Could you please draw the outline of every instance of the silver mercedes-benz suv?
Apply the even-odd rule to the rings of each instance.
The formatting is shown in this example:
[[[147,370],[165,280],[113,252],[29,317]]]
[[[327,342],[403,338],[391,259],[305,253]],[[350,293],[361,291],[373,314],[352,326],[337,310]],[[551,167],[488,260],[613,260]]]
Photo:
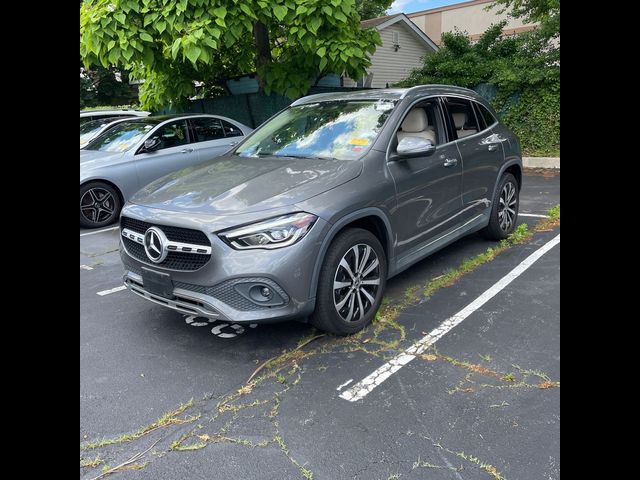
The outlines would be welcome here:
[[[387,279],[462,236],[478,230],[491,239],[502,239],[515,229],[522,178],[521,152],[517,137],[498,121],[492,106],[471,90],[448,86],[428,85],[404,89],[388,89],[314,95],[301,98],[258,128],[229,153],[196,167],[184,168],[151,183],[134,195],[123,209],[120,222],[125,285],[138,296],[182,313],[242,323],[306,319],[322,330],[340,334],[355,333],[371,321],[380,305]]]

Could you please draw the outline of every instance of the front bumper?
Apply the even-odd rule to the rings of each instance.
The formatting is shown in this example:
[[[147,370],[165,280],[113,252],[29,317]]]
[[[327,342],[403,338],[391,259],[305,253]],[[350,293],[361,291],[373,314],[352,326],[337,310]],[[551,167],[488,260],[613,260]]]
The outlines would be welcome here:
[[[161,267],[155,264],[143,262],[128,253],[121,239],[120,246],[121,257],[125,270],[123,278],[124,285],[131,291],[142,298],[184,314],[240,323],[266,323],[306,317],[312,313],[315,307],[315,293],[311,291],[313,271],[323,237],[328,229],[328,224],[320,218],[302,241],[291,246],[273,250],[249,250],[239,251],[230,247],[212,233],[207,232],[208,228],[198,228],[206,234],[211,244],[211,259],[196,271],[179,271]],[[170,299],[153,293],[145,288],[142,274],[143,268],[171,275],[173,294]],[[269,287],[281,301],[276,305],[257,304],[247,294],[246,285],[261,283]],[[180,219],[179,227],[197,228],[189,224],[189,220]],[[159,220],[153,222],[161,228],[165,222]],[[169,220],[166,224],[175,226],[178,222]]]

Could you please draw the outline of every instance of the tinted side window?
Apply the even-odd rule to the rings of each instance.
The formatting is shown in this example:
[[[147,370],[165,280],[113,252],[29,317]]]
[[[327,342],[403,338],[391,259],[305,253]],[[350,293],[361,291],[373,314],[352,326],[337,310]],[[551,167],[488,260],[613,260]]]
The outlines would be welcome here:
[[[161,141],[160,147],[157,149],[159,150],[188,144],[187,143],[187,129],[185,120],[173,122],[160,128],[153,136],[158,136]]]
[[[470,101],[462,99],[447,97],[447,104],[458,139],[477,133],[480,130]]]
[[[486,126],[485,128],[487,128],[493,125],[497,121],[495,118],[487,108],[482,105],[478,103],[475,103],[476,108],[482,118],[483,119]]]
[[[190,120],[195,134],[195,142],[201,142],[221,139],[225,137],[223,128],[219,120],[214,118],[196,118]]]
[[[222,123],[224,128],[224,132],[227,137],[240,136],[244,135],[243,134],[243,133],[240,129],[240,128],[226,121],[222,120],[221,121]]]

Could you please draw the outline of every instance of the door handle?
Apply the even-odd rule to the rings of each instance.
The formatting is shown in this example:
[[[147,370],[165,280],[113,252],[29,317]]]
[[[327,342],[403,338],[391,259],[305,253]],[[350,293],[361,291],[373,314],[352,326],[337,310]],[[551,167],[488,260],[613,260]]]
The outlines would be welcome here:
[[[488,151],[493,151],[497,150],[498,146],[496,144],[492,144],[488,145]]]
[[[228,144],[229,146],[233,146],[239,143],[237,142],[239,141],[233,141]]]
[[[180,153],[189,153],[193,152],[194,149],[192,148],[185,148],[180,151]]]
[[[446,158],[444,162],[444,167],[449,167],[457,165],[458,162],[457,158]]]

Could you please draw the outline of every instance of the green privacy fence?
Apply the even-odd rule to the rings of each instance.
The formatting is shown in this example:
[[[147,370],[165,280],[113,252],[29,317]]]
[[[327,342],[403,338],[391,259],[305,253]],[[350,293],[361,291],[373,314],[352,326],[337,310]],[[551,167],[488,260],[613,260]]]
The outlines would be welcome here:
[[[253,128],[259,125],[276,113],[291,104],[293,100],[283,96],[274,94],[268,95],[261,93],[249,93],[206,99],[191,100],[186,109],[178,111],[174,109],[164,109],[154,113],[158,114],[181,113],[203,113],[221,115],[231,118]],[[332,92],[345,92],[359,90],[364,88],[330,87],[318,87],[311,87],[309,94]]]

